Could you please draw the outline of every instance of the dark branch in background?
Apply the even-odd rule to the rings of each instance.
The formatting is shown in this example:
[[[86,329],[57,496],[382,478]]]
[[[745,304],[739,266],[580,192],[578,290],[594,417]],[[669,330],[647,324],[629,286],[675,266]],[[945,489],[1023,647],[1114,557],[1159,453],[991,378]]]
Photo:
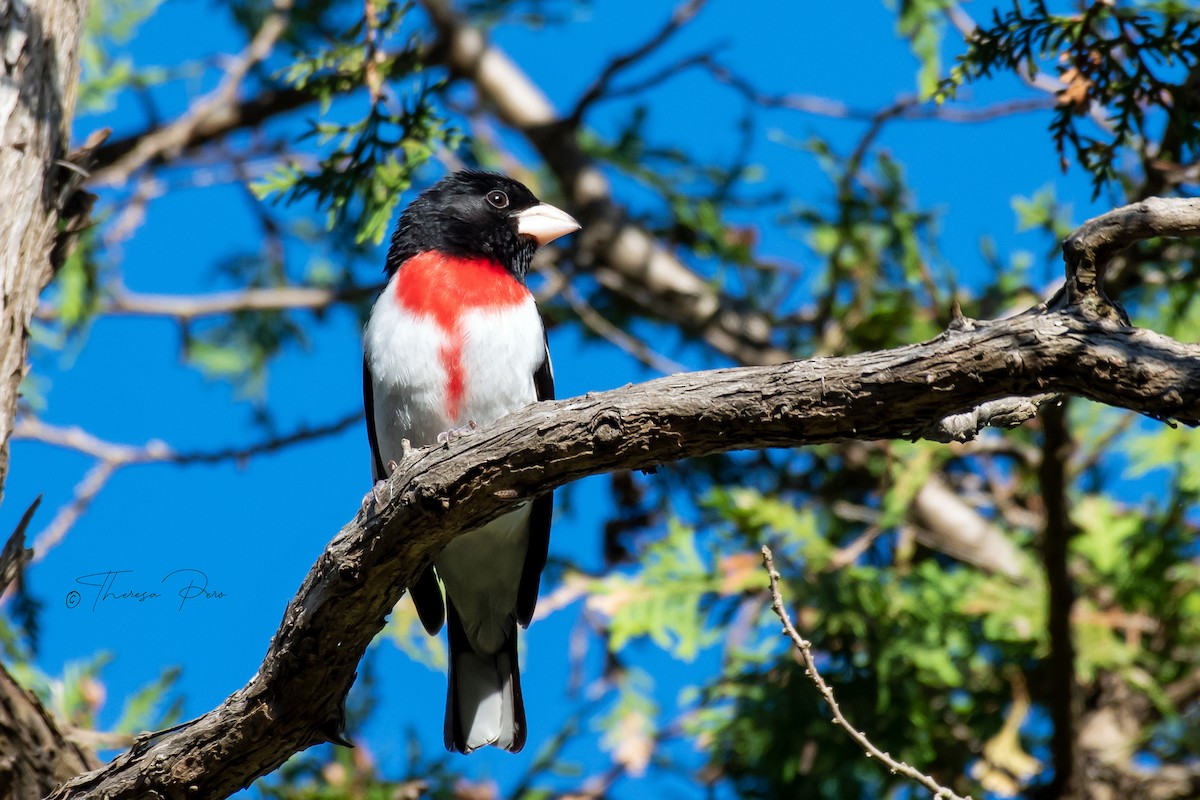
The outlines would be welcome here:
[[[676,33],[694,19],[706,4],[706,0],[686,0],[681,5],[677,6],[665,24],[646,41],[629,51],[611,59],[601,73],[583,93],[570,113],[566,116],[567,124],[576,129],[581,123],[584,115],[591,105],[602,98],[610,95],[611,83],[621,72],[631,67],[656,51]]]
[[[1082,708],[1080,689],[1076,678],[1075,655],[1071,616],[1074,600],[1074,589],[1069,567],[1070,541],[1075,531],[1069,516],[1067,466],[1070,460],[1072,441],[1067,428],[1066,402],[1049,404],[1042,412],[1043,442],[1039,478],[1045,517],[1041,548],[1048,589],[1049,680],[1045,697],[1053,725],[1052,747],[1054,778],[1038,796],[1048,798],[1075,798],[1085,780],[1083,755],[1078,745],[1079,721]]]
[[[340,531],[314,565],[286,611],[257,674],[216,709],[172,731],[144,739],[105,768],[74,780],[54,794],[54,798],[225,796],[274,769],[295,752],[320,743],[344,740],[345,702],[361,657],[403,591],[453,537],[495,518],[525,499],[590,474],[636,468],[736,449],[797,446],[853,439],[911,438],[934,420],[1004,397],[1070,394],[1192,424],[1200,423],[1200,345],[1187,345],[1156,333],[1093,319],[1076,304],[1042,305],[1014,317],[962,326],[930,341],[888,351],[762,367],[717,370],[667,377],[622,389],[528,407],[447,446],[414,451],[368,497],[362,510]]]
[[[231,100],[226,106],[210,108],[209,112],[188,128],[186,137],[166,134],[167,127],[155,128],[110,141],[96,150],[97,166],[90,179],[91,185],[103,185],[123,182],[138,166],[157,165],[165,163],[168,148],[180,152],[191,150],[221,139],[237,131],[258,127],[269,120],[318,101],[318,96],[302,90],[288,87],[278,87],[265,91],[253,97],[241,100]],[[152,149],[147,143],[155,143]]]
[[[934,799],[943,798],[950,800],[971,800],[962,797],[949,788],[941,785],[931,776],[925,774],[908,764],[894,758],[874,745],[867,736],[852,725],[844,716],[831,689],[819,672],[812,653],[812,645],[796,629],[785,605],[779,585],[780,575],[775,567],[771,550],[764,545],[761,550],[768,577],[773,610],[783,625],[782,633],[792,642],[805,668],[805,674],[816,687],[828,705],[833,716],[833,722],[843,729],[862,749],[869,758],[873,758],[895,773],[900,774],[920,784],[933,793]]]

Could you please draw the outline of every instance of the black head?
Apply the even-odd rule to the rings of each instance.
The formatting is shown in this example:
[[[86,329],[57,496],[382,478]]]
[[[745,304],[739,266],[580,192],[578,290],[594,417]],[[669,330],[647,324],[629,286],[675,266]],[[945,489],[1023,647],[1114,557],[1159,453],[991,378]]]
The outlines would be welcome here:
[[[567,214],[541,202],[523,184],[500,174],[476,171],[462,171],[447,176],[431,186],[412,202],[400,217],[393,235],[385,270],[391,276],[406,260],[419,253],[434,250],[453,256],[493,258],[519,279],[523,280],[538,246],[577,229],[579,225]]]

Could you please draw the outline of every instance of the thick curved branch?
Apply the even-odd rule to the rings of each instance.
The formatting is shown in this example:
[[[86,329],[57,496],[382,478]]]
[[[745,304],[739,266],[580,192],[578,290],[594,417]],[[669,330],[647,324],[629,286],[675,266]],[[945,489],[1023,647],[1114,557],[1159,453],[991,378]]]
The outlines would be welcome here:
[[[85,169],[71,160],[68,145],[77,89],[79,44],[88,11],[88,1],[65,2],[50,0],[34,3],[0,0],[0,159],[0,185],[4,186],[3,212],[0,216],[0,357],[0,494],[9,469],[9,443],[17,408],[20,382],[26,373],[30,323],[40,294],[65,256],[91,204],[86,194],[77,191]],[[40,795],[71,774],[97,765],[87,753],[67,743],[37,699],[21,690],[0,667],[0,797]],[[0,572],[8,573],[26,560],[22,530],[6,544]]]
[[[292,601],[255,677],[214,710],[170,733],[145,739],[100,771],[78,778],[54,794],[55,798],[123,797],[225,796],[278,766],[293,753],[319,743],[341,740],[345,699],[361,657],[402,592],[440,549],[462,531],[476,528],[524,499],[584,476],[619,469],[647,468],[660,463],[736,449],[797,446],[849,439],[907,438],[929,427],[930,422],[1002,397],[1071,394],[1193,424],[1200,422],[1200,346],[1183,344],[1156,333],[1083,318],[1073,306],[1051,309],[1041,306],[1007,320],[975,323],[927,342],[880,353],[676,375],[621,389],[528,407],[447,446],[413,451],[326,548]]]
[[[1120,251],[1139,241],[1161,236],[1188,236],[1200,234],[1200,199],[1159,198],[1151,197],[1137,203],[1125,206],[1088,220],[1067,238],[1063,245],[1064,257],[1067,263],[1067,296],[1070,301],[1098,317],[1111,316],[1109,303],[1103,292],[1104,272],[1109,260]]]

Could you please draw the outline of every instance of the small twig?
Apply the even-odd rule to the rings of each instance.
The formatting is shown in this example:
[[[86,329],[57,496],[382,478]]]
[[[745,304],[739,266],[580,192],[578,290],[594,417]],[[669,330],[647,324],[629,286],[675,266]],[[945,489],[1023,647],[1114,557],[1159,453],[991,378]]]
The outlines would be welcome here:
[[[589,106],[604,96],[613,79],[621,72],[654,52],[664,44],[679,30],[690,22],[706,4],[706,0],[686,0],[682,4],[675,8],[667,22],[650,38],[627,53],[622,54],[611,60],[601,73],[580,98],[568,117],[576,127]]]
[[[782,622],[784,635],[791,639],[804,665],[806,675],[818,689],[832,711],[834,723],[845,730],[854,741],[860,745],[868,757],[876,758],[893,772],[901,774],[919,783],[931,792],[936,800],[943,798],[947,800],[972,800],[969,796],[965,798],[939,783],[930,776],[880,750],[864,734],[849,723],[842,713],[831,689],[819,673],[811,652],[812,644],[797,631],[785,607],[779,585],[780,576],[775,567],[771,550],[764,545],[761,550],[765,567],[769,576],[773,610]]]
[[[272,437],[245,447],[230,447],[213,450],[203,450],[176,452],[168,460],[179,465],[210,464],[229,460],[242,462],[252,457],[278,451],[289,446],[337,434],[361,422],[364,413],[360,408],[344,415],[333,422],[313,427],[303,425],[293,432],[288,434]]]
[[[69,531],[89,507],[114,474],[129,462],[101,460],[90,469],[76,486],[73,498],[69,503],[59,508],[51,522],[34,538],[32,563],[38,563],[57,545],[64,539]]]
[[[1059,397],[1051,392],[1028,397],[1009,397],[987,402],[969,411],[951,415],[935,421],[920,431],[918,435],[929,440],[943,442],[970,442],[987,427],[1002,429],[1015,427],[1036,416],[1040,408]]]

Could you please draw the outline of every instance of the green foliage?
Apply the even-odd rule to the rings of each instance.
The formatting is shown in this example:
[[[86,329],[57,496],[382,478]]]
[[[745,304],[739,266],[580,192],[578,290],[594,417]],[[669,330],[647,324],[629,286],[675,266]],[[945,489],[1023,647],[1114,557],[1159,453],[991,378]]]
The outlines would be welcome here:
[[[107,691],[102,679],[104,670],[114,661],[111,653],[99,652],[85,660],[69,662],[64,668],[63,675],[57,678],[45,674],[26,661],[7,662],[5,666],[20,685],[32,692],[54,716],[84,730],[96,730],[97,715],[107,702]],[[124,701],[122,713],[112,733],[133,734],[167,727],[180,719],[183,699],[177,694],[171,696],[182,671],[177,667],[166,667],[157,680],[138,689]]]
[[[304,328],[295,317],[285,312],[240,311],[231,315],[225,324],[202,328],[194,332],[185,330],[184,353],[188,361],[210,377],[235,381],[244,396],[261,399],[265,398],[268,363],[287,343],[306,341]]]
[[[443,639],[428,636],[411,601],[405,596],[394,608],[383,631],[379,635],[388,639],[408,657],[414,661],[440,673],[446,669],[448,657],[446,647]]]
[[[433,99],[442,89],[441,82],[419,79],[402,103],[384,100],[381,87],[407,79],[420,69],[418,44],[412,41],[396,54],[386,54],[373,43],[397,34],[408,7],[389,2],[378,9],[378,26],[371,26],[366,19],[355,24],[332,44],[310,57],[296,59],[285,71],[286,83],[319,97],[327,113],[333,98],[367,87],[372,94],[366,115],[348,122],[326,119],[312,122],[306,136],[326,151],[317,160],[315,170],[295,163],[282,163],[252,187],[257,196],[294,202],[310,196],[319,208],[325,209],[329,230],[350,222],[357,242],[381,242],[400,199],[411,185],[414,173],[431,158],[438,146],[456,148],[460,137],[435,110]]]
[[[360,743],[353,749],[338,747],[317,748],[294,755],[270,778],[259,783],[256,788],[267,800],[397,800],[414,796],[430,800],[453,800],[461,796],[457,791],[470,785],[457,779],[444,754],[434,757],[423,755],[415,736],[410,733],[407,740],[407,759],[401,776],[394,779],[383,778],[366,743]]]
[[[183,708],[183,697],[178,695],[168,699],[182,673],[182,669],[178,667],[165,668],[158,679],[136,691],[125,700],[121,715],[113,730],[119,733],[135,734],[150,730],[160,730],[176,723],[182,718]],[[168,702],[164,710],[163,703]]]
[[[716,641],[714,635],[704,629],[703,600],[720,587],[719,579],[710,572],[698,550],[694,531],[673,521],[669,526],[665,537],[644,553],[642,570],[634,577],[615,573],[599,581],[592,587],[590,605],[610,617],[610,649],[618,651],[634,638],[647,636],[660,647],[670,651],[675,657],[688,661],[694,659],[700,650]]]
[[[825,264],[814,290],[817,306],[811,329],[821,334],[803,336],[805,328],[796,331],[798,353],[830,352],[843,353],[886,348],[900,341],[918,341],[932,337],[944,327],[938,313],[945,313],[949,305],[939,297],[933,278],[937,254],[933,239],[938,227],[935,213],[919,208],[905,180],[903,167],[883,151],[876,156],[871,171],[859,150],[844,158],[826,141],[814,136],[803,147],[816,158],[836,190],[832,207],[797,202],[782,222],[798,229]]]
[[[951,3],[946,0],[895,0],[889,0],[889,5],[898,6],[897,27],[899,34],[909,41],[910,46],[920,65],[917,77],[918,92],[922,99],[930,98],[937,92],[941,77],[941,47],[945,24],[944,16]]]
[[[1050,184],[1040,189],[1031,197],[1017,196],[1012,199],[1012,206],[1017,218],[1017,231],[1039,230],[1047,234],[1050,241],[1060,242],[1074,230],[1075,225],[1072,220],[1072,207],[1059,202],[1054,186]]]
[[[76,330],[90,320],[98,309],[100,294],[98,284],[98,272],[95,250],[96,243],[94,230],[88,230],[81,234],[75,246],[56,276],[57,322],[69,331]]]
[[[168,80],[173,71],[162,68],[136,68],[130,56],[113,54],[134,37],[141,25],[157,11],[162,0],[103,0],[91,4],[81,44],[80,55],[81,74],[77,101],[80,112],[96,112],[112,110],[117,94],[129,88],[144,89]],[[195,70],[185,67],[174,71],[180,74],[194,74]]]
[[[994,10],[991,27],[981,27],[968,39],[968,48],[939,89],[939,98],[951,97],[959,86],[1005,70],[1037,76],[1049,60],[1059,62],[1063,87],[1049,130],[1065,169],[1068,147],[1079,165],[1092,174],[1095,193],[1116,179],[1120,148],[1134,144],[1134,138],[1150,136],[1153,118],[1147,111],[1163,113],[1173,138],[1170,155],[1184,164],[1195,158],[1200,140],[1200,128],[1194,122],[1200,114],[1200,97],[1185,85],[1186,75],[1200,64],[1200,11],[1174,3],[1126,4],[1102,2],[1088,3],[1084,11],[1067,15],[1051,13],[1044,0],[1033,0],[1024,7],[1018,0],[1006,14]],[[1094,104],[1103,110],[1107,124],[1099,136],[1082,132],[1080,122]]]
[[[805,635],[812,639],[821,672],[833,686],[850,721],[879,733],[875,743],[896,756],[937,769],[966,757],[964,743],[951,732],[956,725],[995,731],[1007,692],[1004,665],[1028,662],[1040,647],[1043,599],[1038,592],[966,569],[947,570],[932,560],[923,560],[906,572],[862,564],[833,567],[827,532],[819,529],[810,510],[790,508],[779,500],[742,491],[716,495],[709,506],[722,521],[719,541],[770,540],[778,561],[788,564],[784,595],[800,606],[795,615]],[[707,686],[687,718],[689,733],[711,742],[713,769],[732,780],[741,796],[878,797],[899,784],[894,777],[859,756],[856,746],[832,724],[818,692],[791,657],[771,610],[760,603],[753,631],[728,657],[726,673]]]

